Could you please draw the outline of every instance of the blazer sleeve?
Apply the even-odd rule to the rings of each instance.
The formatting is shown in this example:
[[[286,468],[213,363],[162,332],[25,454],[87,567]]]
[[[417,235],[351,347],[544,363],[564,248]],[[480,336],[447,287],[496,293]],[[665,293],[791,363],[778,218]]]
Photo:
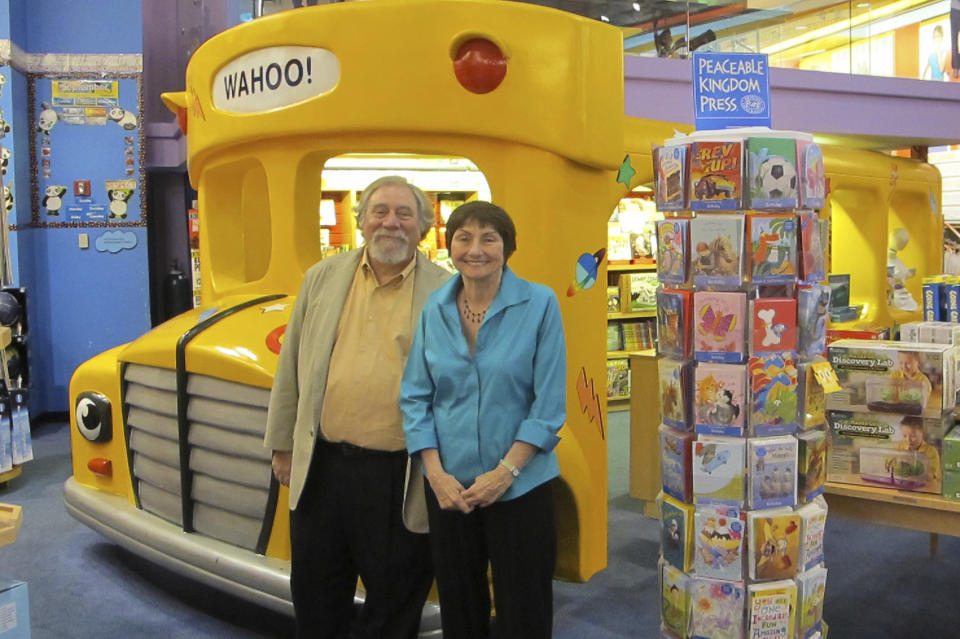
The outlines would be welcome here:
[[[556,435],[566,420],[566,360],[565,341],[561,315],[555,295],[550,291],[545,306],[544,314],[537,333],[537,345],[533,369],[534,379],[534,399],[525,419],[521,422],[515,439],[532,444],[545,451],[552,450],[561,439]]]
[[[420,317],[409,354],[401,384],[400,397],[400,405],[403,416],[403,424],[407,449],[411,455],[426,448],[438,448],[438,443],[433,410],[433,403],[435,392],[435,386],[428,367],[425,352],[425,338],[429,304]]]
[[[288,451],[293,449],[293,440],[299,401],[299,354],[304,320],[310,301],[314,278],[307,276],[304,280],[299,291],[285,331],[268,405],[267,421],[264,440],[264,446],[271,449]]]

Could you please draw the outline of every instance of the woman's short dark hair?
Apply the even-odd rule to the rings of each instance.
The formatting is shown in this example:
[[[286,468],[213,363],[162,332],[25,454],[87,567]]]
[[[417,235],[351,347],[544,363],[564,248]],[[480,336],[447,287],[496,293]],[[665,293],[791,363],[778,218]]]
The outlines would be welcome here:
[[[446,243],[449,248],[452,244],[452,239],[457,230],[469,222],[475,222],[482,227],[491,227],[500,235],[504,246],[504,263],[516,249],[516,230],[513,222],[509,215],[500,207],[489,202],[476,200],[464,204],[456,208],[449,217],[446,224]]]

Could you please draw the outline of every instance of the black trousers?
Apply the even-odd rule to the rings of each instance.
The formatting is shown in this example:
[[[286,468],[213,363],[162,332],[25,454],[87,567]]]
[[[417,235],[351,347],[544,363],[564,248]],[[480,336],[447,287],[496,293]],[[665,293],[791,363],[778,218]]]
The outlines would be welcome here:
[[[402,503],[407,459],[405,452],[387,453],[318,441],[298,507],[290,513],[291,543],[291,587],[298,639],[410,639],[417,636],[422,608],[432,582],[428,535],[411,533],[402,523]],[[355,616],[354,600],[359,575],[365,589],[365,602]]]
[[[439,594],[444,639],[476,639],[491,637],[490,620],[491,606],[487,573],[488,563],[492,569],[494,599],[496,611],[495,636],[499,639],[549,639],[552,635],[553,602],[552,579],[556,561],[556,533],[551,484],[548,482],[518,498],[495,503],[488,507],[476,509],[469,514],[441,509],[428,482],[425,487],[430,528],[431,547]]]

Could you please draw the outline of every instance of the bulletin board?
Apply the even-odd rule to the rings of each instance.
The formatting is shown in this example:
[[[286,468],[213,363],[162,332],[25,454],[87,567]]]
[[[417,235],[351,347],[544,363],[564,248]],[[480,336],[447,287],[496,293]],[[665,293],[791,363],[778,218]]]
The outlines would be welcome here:
[[[142,74],[67,73],[63,74],[29,74],[27,87],[30,139],[31,191],[33,196],[31,227],[93,228],[146,226],[144,149],[142,130]]]

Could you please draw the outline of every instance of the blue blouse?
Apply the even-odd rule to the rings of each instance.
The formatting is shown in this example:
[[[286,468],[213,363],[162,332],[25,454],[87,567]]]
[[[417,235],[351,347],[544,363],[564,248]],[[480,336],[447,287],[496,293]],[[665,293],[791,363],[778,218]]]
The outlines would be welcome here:
[[[566,358],[562,321],[556,296],[548,287],[521,279],[506,267],[499,290],[480,325],[473,357],[462,330],[456,299],[462,279],[456,275],[434,292],[425,304],[410,351],[401,386],[400,403],[403,414],[407,448],[411,454],[429,448],[437,448],[445,470],[468,488],[478,475],[493,470],[517,439],[539,448],[500,500],[514,499],[560,474],[554,447],[559,440],[557,433],[566,419]]]

